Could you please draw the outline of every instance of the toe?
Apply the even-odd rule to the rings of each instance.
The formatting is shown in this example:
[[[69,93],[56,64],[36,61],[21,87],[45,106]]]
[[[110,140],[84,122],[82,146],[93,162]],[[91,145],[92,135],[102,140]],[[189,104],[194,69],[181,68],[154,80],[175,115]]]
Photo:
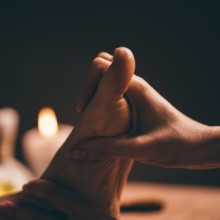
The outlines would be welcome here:
[[[102,94],[104,93],[106,97],[119,98],[123,97],[124,94],[127,90],[131,79],[134,73],[135,67],[135,60],[133,54],[129,49],[124,47],[119,47],[121,48],[116,48],[114,53],[112,66],[110,66],[103,78],[100,84],[99,89]]]

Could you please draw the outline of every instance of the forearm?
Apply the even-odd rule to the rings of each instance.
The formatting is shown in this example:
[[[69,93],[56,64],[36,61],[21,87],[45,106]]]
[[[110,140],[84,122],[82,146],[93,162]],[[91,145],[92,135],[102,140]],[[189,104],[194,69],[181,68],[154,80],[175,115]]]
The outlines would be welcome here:
[[[194,160],[195,165],[193,165],[189,168],[198,169],[203,169],[220,168],[220,126],[207,126],[202,133],[200,139],[196,144],[196,145],[192,151],[191,156],[190,156],[193,162]]]

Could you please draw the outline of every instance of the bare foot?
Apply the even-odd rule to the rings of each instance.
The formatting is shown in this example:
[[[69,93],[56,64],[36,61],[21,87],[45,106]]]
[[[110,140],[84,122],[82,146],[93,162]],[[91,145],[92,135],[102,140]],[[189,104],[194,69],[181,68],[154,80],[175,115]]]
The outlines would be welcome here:
[[[124,95],[127,90],[130,81],[134,73],[135,63],[133,55],[127,48],[117,48],[114,54],[113,62],[104,75],[100,82],[96,93],[84,112],[82,118],[76,126],[74,131],[56,155],[43,177],[74,188],[84,195],[93,204],[108,214],[117,217],[119,216],[119,202],[122,188],[132,165],[132,161],[124,160],[111,160],[91,162],[77,162],[65,159],[64,155],[69,152],[70,148],[81,140],[89,137],[100,136],[115,136],[128,131],[131,126],[131,115],[129,107]],[[101,59],[96,59],[97,65],[107,65],[107,62]]]
[[[85,110],[81,119],[75,127],[74,131],[72,132],[67,140],[57,153],[46,171],[43,175],[42,178],[51,180],[78,191],[88,202],[108,215],[118,218],[120,213],[119,206],[121,192],[133,162],[130,160],[112,160],[89,162],[79,162],[68,159],[67,156],[73,146],[86,138],[99,136],[106,137],[119,135],[129,130],[131,126],[131,113],[127,102],[124,95],[128,88],[129,84],[134,72],[135,64],[134,57],[130,50],[123,48],[119,48],[115,50],[113,62],[107,60],[99,57],[94,60],[92,66],[93,71],[101,69],[105,72],[98,86],[96,93]],[[12,200],[18,201],[23,199],[23,195],[19,195]]]

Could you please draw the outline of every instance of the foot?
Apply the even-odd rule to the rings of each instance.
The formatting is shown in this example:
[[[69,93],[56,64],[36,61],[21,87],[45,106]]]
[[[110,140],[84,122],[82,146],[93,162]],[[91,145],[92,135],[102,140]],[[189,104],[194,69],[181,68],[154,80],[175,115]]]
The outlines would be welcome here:
[[[119,218],[119,202],[122,189],[133,161],[117,160],[113,160],[90,162],[81,163],[69,160],[65,156],[75,144],[86,138],[97,136],[113,136],[121,134],[125,132],[130,128],[131,124],[130,110],[127,101],[123,98],[133,74],[135,64],[133,55],[128,49],[120,48],[115,51],[113,63],[101,58],[96,58],[93,63],[95,69],[100,67],[104,68],[105,72],[98,86],[97,91],[84,112],[81,119],[67,140],[57,153],[42,178],[46,178],[78,191],[88,202],[108,215]],[[27,196],[22,193],[10,197],[1,199],[0,201],[5,200],[9,200],[17,203],[22,203]]]
[[[91,162],[77,162],[66,159],[65,156],[74,145],[86,138],[97,136],[107,137],[108,136],[115,136],[128,131],[131,126],[131,114],[128,103],[124,97],[134,72],[135,64],[133,55],[127,48],[119,48],[115,50],[112,64],[104,59],[95,59],[95,64],[104,66],[107,70],[101,79],[96,92],[94,96],[83,113],[82,117],[67,140],[58,152],[42,177],[61,183],[71,188],[72,187],[87,198],[94,205],[106,213],[118,218],[119,216],[119,203],[121,191],[131,167],[132,161],[122,160],[111,160]]]

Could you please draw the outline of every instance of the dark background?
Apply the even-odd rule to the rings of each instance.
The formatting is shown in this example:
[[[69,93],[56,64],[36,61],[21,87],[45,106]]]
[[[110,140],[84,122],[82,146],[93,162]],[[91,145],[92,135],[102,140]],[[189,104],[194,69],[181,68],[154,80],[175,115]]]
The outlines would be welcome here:
[[[115,47],[122,46],[127,46],[134,52],[137,62],[136,73],[142,76],[166,98],[179,109],[194,119],[210,125],[220,125],[220,97],[219,76],[220,72],[219,59],[220,45],[219,41],[220,33],[219,25],[220,17],[218,1],[200,1],[196,3],[156,1],[153,4],[105,1],[101,3],[94,1],[77,4],[57,3],[41,5],[30,3],[17,5],[11,2],[7,5],[1,5],[0,10],[0,107],[10,106],[16,109],[20,114],[21,120],[17,145],[17,157],[22,160],[21,145],[22,134],[27,130],[37,125],[37,114],[40,108],[47,106],[53,107],[57,113],[59,122],[66,123],[74,123],[78,116],[74,109],[83,88],[84,82],[87,76],[90,62],[97,53],[104,50],[112,53]],[[146,165],[136,164],[130,176],[131,180],[137,180],[214,185],[220,186],[220,170],[196,171],[154,168]]]

